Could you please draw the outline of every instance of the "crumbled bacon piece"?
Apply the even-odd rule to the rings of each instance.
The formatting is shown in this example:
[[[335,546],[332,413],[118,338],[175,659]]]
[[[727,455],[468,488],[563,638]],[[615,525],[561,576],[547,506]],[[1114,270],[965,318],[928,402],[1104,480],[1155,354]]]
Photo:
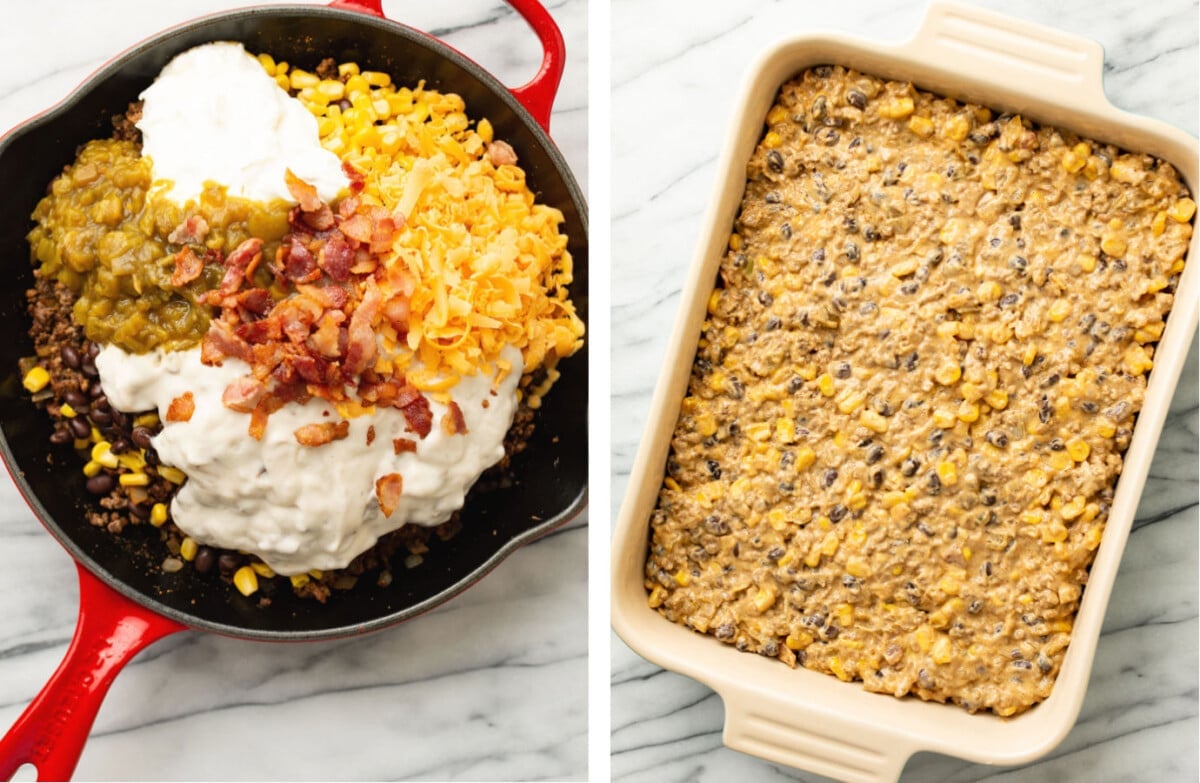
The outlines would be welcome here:
[[[186,422],[191,420],[195,410],[194,394],[189,391],[174,399],[170,403],[165,417],[167,422]]]
[[[323,422],[305,425],[295,430],[294,435],[297,441],[302,445],[312,447],[324,445],[334,441],[347,438],[349,430],[349,421],[342,420],[338,422]]]
[[[515,151],[507,142],[497,140],[490,143],[487,150],[488,157],[494,166],[509,165],[515,165],[518,161]]]
[[[199,278],[203,272],[204,264],[203,260],[197,256],[190,246],[186,246],[175,255],[175,268],[170,282],[173,287],[181,287]]]
[[[383,476],[376,480],[376,495],[381,510],[386,517],[390,517],[397,507],[402,494],[403,482],[401,474],[397,473],[392,473]]]
[[[356,168],[348,161],[343,161],[342,166],[342,171],[350,182],[349,189],[352,194],[356,194],[362,191],[365,186],[365,174]]]
[[[406,438],[397,438],[393,440],[394,454],[399,455],[406,452],[416,452],[418,445],[416,441]]]
[[[374,425],[369,425],[366,434],[366,445],[370,446],[375,439],[376,433]]]
[[[319,209],[310,212],[302,210],[301,219],[312,229],[319,232],[331,229],[336,223],[333,211],[328,204],[321,204]]]
[[[285,183],[289,192],[298,203],[303,211],[310,212],[318,210],[322,205],[317,189],[312,185],[298,178],[289,168],[285,173]]]
[[[433,414],[428,401],[425,397],[418,394],[417,398],[403,406],[398,406],[405,418],[409,429],[423,439],[432,431]]]
[[[168,235],[168,242],[173,244],[184,245],[200,243],[206,238],[210,230],[210,226],[202,215],[192,215],[187,218]]]
[[[461,409],[456,402],[451,401],[448,405],[448,410],[441,420],[441,428],[447,435],[466,434],[468,431]]]
[[[342,236],[333,233],[326,241],[317,256],[317,265],[336,282],[343,282],[349,279],[351,268],[355,259],[355,249],[350,246]]]
[[[219,295],[223,297],[236,293],[241,287],[249,271],[261,260],[263,240],[254,236],[243,241],[225,259],[225,274],[218,289]]]
[[[292,281],[298,283],[310,283],[320,279],[321,271],[313,254],[306,246],[293,238],[291,242],[285,242],[281,249],[283,265],[283,274]]]
[[[266,390],[262,382],[252,377],[245,376],[236,379],[225,388],[222,397],[222,404],[232,410],[244,413],[249,413],[253,412]]]
[[[208,365],[220,365],[221,360],[225,358],[235,358],[248,362],[252,361],[253,355],[248,343],[237,335],[229,324],[221,320],[213,320],[201,341],[201,362]]]
[[[347,335],[346,355],[343,364],[344,371],[351,376],[357,375],[367,368],[375,356],[377,350],[375,332],[372,325],[378,313],[381,302],[381,295],[378,289],[369,285],[358,305],[352,313]]]

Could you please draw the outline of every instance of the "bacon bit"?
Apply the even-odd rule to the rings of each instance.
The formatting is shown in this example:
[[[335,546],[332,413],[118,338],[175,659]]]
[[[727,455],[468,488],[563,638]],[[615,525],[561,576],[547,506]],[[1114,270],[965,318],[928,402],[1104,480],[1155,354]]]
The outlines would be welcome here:
[[[358,212],[339,222],[339,228],[345,236],[363,244],[367,244],[371,242],[374,230],[370,217],[362,212]]]
[[[251,344],[260,344],[279,340],[282,336],[279,323],[272,318],[258,321],[244,322],[234,328],[234,333],[240,338]]]
[[[302,445],[312,447],[324,445],[334,441],[347,438],[349,430],[349,422],[345,420],[337,422],[324,422],[304,425],[294,431],[295,439]]]
[[[210,365],[220,365],[220,361],[225,358],[236,358],[251,363],[253,356],[249,343],[237,336],[229,324],[220,320],[213,320],[201,343],[201,357],[202,363]]]
[[[318,328],[308,337],[307,345],[321,355],[328,358],[336,358],[341,356],[341,325],[345,319],[345,314],[336,310],[329,310],[322,315],[318,323]]]
[[[243,241],[225,260],[226,271],[218,290],[220,296],[228,296],[238,291],[244,281],[248,269],[257,264],[261,260],[263,240],[259,238],[253,237]]]
[[[507,142],[497,140],[488,145],[487,153],[489,159],[494,166],[498,167],[504,165],[515,165],[518,161],[515,151]]]
[[[374,425],[369,425],[367,430],[366,437],[366,445],[370,446],[373,442],[376,436]]]
[[[410,312],[410,303],[408,298],[400,293],[390,298],[383,307],[383,315],[398,333],[407,333],[408,329]]]
[[[172,400],[168,407],[166,414],[166,421],[171,422],[186,422],[190,420],[194,413],[195,409],[194,394],[189,391]]]
[[[236,379],[226,387],[221,398],[224,406],[232,410],[243,413],[250,413],[254,411],[266,390],[262,382],[252,377],[246,376]]]
[[[283,406],[284,401],[279,399],[276,393],[265,396],[259,401],[252,414],[247,433],[256,440],[261,440],[264,435],[269,416]]]
[[[181,287],[199,278],[204,268],[203,260],[195,254],[190,246],[186,246],[175,255],[175,266],[171,281],[171,285],[175,287]]]
[[[351,217],[358,209],[360,205],[360,199],[356,196],[350,196],[339,202],[337,216],[344,219]]]
[[[423,439],[431,432],[433,417],[428,400],[422,396],[418,396],[415,400],[403,406],[395,405],[400,409],[406,420],[409,429]]]
[[[339,234],[332,234],[318,253],[317,264],[322,269],[336,282],[343,282],[348,279],[355,257],[355,251]]]
[[[303,211],[301,219],[311,228],[316,231],[326,231],[334,227],[336,221],[332,210],[328,204],[321,204],[319,209],[311,212]]]
[[[280,248],[283,256],[283,274],[289,279],[297,283],[311,283],[320,278],[321,274],[318,264],[309,249],[294,239],[286,244],[286,248]]]
[[[350,182],[349,189],[352,194],[356,194],[362,191],[365,186],[365,174],[357,169],[348,161],[343,161],[342,166],[342,171]]]
[[[300,355],[291,358],[291,366],[300,377],[309,384],[320,385],[327,384],[331,380],[327,377],[330,364],[321,359],[307,355]]]
[[[168,235],[168,242],[173,244],[182,245],[201,243],[209,233],[210,226],[202,215],[191,215]]]
[[[257,316],[263,316],[270,310],[274,303],[269,291],[262,288],[254,288],[239,293],[236,298],[238,308],[250,314]]]
[[[378,289],[370,285],[364,293],[362,299],[351,316],[347,337],[346,355],[342,367],[349,377],[358,375],[372,363],[377,350],[375,334],[372,325],[378,313],[381,302],[381,295]]]
[[[406,452],[416,452],[418,445],[416,441],[406,438],[398,438],[393,440],[393,444],[394,452],[397,456]]]
[[[399,232],[396,219],[389,215],[385,215],[375,223],[370,242],[370,251],[374,254],[380,254],[385,253],[391,249]],[[403,215],[400,220],[403,222]]]
[[[448,405],[448,411],[443,417],[441,421],[442,430],[448,435],[465,434],[469,431],[466,424],[461,410],[455,401],[451,401]]]
[[[303,211],[310,212],[318,210],[322,204],[316,188],[312,185],[299,178],[288,168],[285,172],[285,182],[289,192],[298,203]]]
[[[390,517],[397,507],[402,494],[403,482],[401,474],[397,473],[391,473],[376,479],[376,494],[380,508],[386,517]]]

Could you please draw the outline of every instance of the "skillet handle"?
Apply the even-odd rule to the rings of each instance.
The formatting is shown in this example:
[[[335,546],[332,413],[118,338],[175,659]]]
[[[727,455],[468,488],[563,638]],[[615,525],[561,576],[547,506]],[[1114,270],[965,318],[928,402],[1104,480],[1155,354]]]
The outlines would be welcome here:
[[[62,662],[44,687],[0,742],[0,780],[10,780],[23,764],[36,766],[38,781],[67,780],[72,775],[102,701],[116,675],[142,648],[164,636],[185,629],[182,625],[141,607],[105,585],[77,563],[80,588],[80,607],[74,636]]]
[[[550,14],[539,0],[506,0],[526,21],[540,40],[543,50],[543,59],[538,71],[530,81],[523,85],[510,89],[511,93],[524,107],[544,130],[549,134],[551,110],[562,78],[566,55],[565,43],[560,29]],[[365,13],[386,19],[381,0],[333,0],[329,5],[334,8]]]

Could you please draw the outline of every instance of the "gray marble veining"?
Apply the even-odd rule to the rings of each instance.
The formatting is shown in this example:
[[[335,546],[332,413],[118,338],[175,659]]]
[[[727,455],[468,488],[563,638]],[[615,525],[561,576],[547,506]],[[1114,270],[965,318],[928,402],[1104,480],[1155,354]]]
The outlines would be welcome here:
[[[613,416],[613,514],[621,502],[714,179],[714,167],[742,76],[761,49],[788,33],[830,29],[882,41],[906,39],[916,28],[926,4],[917,1],[825,3],[774,2],[712,3],[613,0],[612,277],[613,366],[623,368],[612,377]],[[1064,742],[1042,761],[1016,769],[991,768],[933,754],[919,754],[907,765],[902,781],[1185,781],[1197,779],[1197,551],[1197,352],[1194,338],[1115,586],[1081,718]],[[644,661],[613,637],[612,778],[624,781],[823,780],[731,751],[722,745],[723,708],[719,698],[704,686]],[[1197,4],[1188,0],[1148,4],[1129,0],[1041,2],[1034,0],[988,0],[984,6],[1101,41],[1106,50],[1105,88],[1118,107],[1171,122],[1196,135],[1198,115]]]
[[[117,679],[100,712],[76,774],[79,779],[337,780],[428,779],[584,779],[587,774],[587,515],[514,555],[476,586],[431,613],[397,627],[356,639],[306,644],[263,644],[193,633],[168,638],[142,652]],[[144,37],[197,16],[245,5],[231,0],[176,0],[172,2],[65,0],[52,3],[5,3],[0,28],[0,132],[57,102],[102,62]],[[71,560],[28,512],[9,479],[0,480],[0,694],[0,732],[11,725],[58,664],[73,630],[78,589]],[[542,53],[536,39],[511,8],[490,0],[438,4],[386,0],[388,15],[439,35],[513,86],[535,74]],[[569,58],[552,120],[554,137],[584,189],[587,183],[587,1],[563,0],[548,4],[566,39]]]

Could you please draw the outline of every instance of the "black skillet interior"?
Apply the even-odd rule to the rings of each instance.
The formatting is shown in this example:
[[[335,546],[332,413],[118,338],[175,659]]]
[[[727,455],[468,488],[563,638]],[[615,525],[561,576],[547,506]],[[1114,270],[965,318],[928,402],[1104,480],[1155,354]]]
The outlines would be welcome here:
[[[537,415],[535,436],[514,462],[516,481],[512,486],[473,497],[463,512],[463,532],[436,548],[420,567],[408,570],[395,563],[395,582],[384,590],[365,580],[352,591],[337,591],[325,605],[296,599],[289,590],[277,590],[269,607],[261,608],[224,584],[188,569],[165,575],[159,567],[166,552],[152,527],[129,528],[119,537],[88,525],[81,510],[92,501],[85,491],[78,457],[68,449],[49,446],[49,418],[30,402],[19,381],[18,358],[33,354],[23,293],[33,284],[25,235],[31,226],[29,215],[50,182],[84,142],[111,134],[111,116],[122,113],[174,54],[212,40],[240,40],[249,49],[310,69],[327,56],[391,74],[396,83],[414,85],[423,79],[429,87],[462,95],[470,117],[490,119],[497,135],[513,144],[538,199],[562,210],[576,273],[571,295],[585,321],[587,308],[587,227],[584,201],[559,152],[499,82],[453,51],[408,28],[361,14],[311,6],[249,9],[190,23],[139,45],[106,68],[65,104],[19,129],[0,150],[0,260],[9,282],[0,292],[0,428],[10,470],[48,529],[97,576],[134,600],[190,626],[243,637],[269,639],[310,639],[345,635],[381,627],[420,613],[469,586],[516,548],[566,521],[585,503],[587,464],[587,349],[560,364],[562,376]]]

